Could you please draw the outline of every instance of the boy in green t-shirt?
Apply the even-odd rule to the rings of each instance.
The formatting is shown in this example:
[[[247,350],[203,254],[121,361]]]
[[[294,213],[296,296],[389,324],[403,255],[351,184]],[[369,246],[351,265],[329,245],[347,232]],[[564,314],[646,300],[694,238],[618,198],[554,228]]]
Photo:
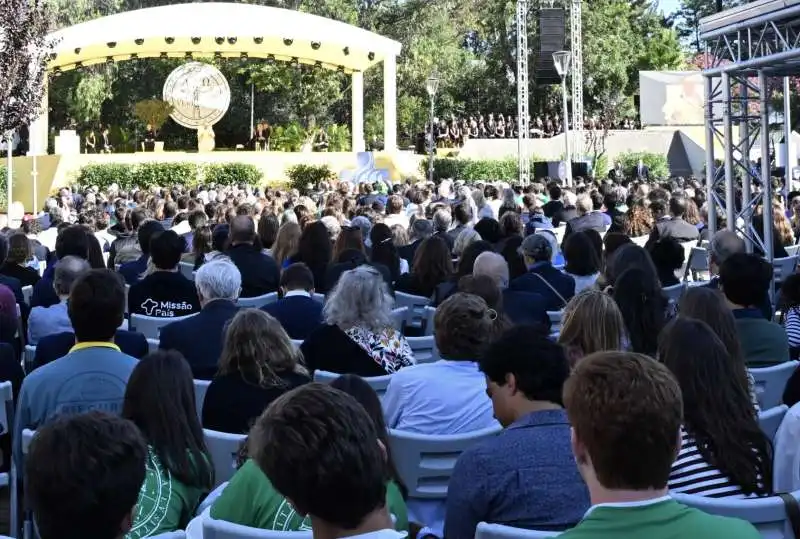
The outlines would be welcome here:
[[[712,539],[760,539],[760,534],[752,525],[742,520],[710,515],[677,502],[668,496],[667,481],[679,448],[683,406],[681,392],[677,382],[665,366],[644,355],[620,352],[601,352],[582,359],[564,386],[564,401],[573,430],[572,445],[576,461],[589,490],[592,506],[578,526],[560,535],[560,539]]]

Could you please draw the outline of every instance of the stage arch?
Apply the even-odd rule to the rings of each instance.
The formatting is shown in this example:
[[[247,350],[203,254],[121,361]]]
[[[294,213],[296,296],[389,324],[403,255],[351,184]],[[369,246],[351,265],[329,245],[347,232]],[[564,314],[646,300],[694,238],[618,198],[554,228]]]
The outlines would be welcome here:
[[[396,59],[401,50],[401,43],[349,24],[298,11],[240,3],[203,2],[199,3],[177,4],[130,11],[99,18],[59,30],[50,35],[58,42],[48,62],[48,71],[57,72],[110,61],[122,61],[134,58],[240,57],[273,59],[277,61],[296,62],[342,71],[352,76],[352,147],[354,151],[364,151],[363,72],[382,62],[384,71],[384,143],[387,151],[396,150],[396,93]],[[46,112],[31,127],[31,153],[46,153],[48,122]],[[47,111],[46,91],[42,110]]]

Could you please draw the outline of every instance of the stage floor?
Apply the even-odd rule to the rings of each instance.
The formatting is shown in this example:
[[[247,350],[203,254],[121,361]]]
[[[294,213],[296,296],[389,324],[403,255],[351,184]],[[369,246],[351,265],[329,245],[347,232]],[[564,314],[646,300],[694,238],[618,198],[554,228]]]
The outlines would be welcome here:
[[[287,169],[298,164],[322,165],[327,164],[338,176],[341,172],[355,170],[357,152],[317,152],[311,153],[291,152],[221,151],[208,153],[186,152],[163,152],[119,154],[46,155],[37,157],[38,180],[37,184],[38,206],[42,206],[46,197],[59,188],[73,183],[82,167],[92,164],[125,164],[189,162],[200,164],[241,163],[252,164],[261,170],[266,184],[273,185],[285,183]],[[376,169],[387,170],[392,181],[399,181],[407,177],[421,177],[420,164],[424,158],[409,151],[375,152]],[[27,212],[33,211],[33,157],[17,157],[13,159],[14,200],[22,202]]]

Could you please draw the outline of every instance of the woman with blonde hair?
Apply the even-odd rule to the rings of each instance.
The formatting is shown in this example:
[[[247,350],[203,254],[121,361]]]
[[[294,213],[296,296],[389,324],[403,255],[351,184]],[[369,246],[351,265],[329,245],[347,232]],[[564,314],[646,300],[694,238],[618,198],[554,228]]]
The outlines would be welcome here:
[[[239,312],[230,322],[225,332],[223,348],[219,363],[219,371],[208,387],[202,410],[202,423],[205,428],[228,433],[247,434],[252,423],[270,403],[286,392],[310,381],[301,353],[292,342],[280,323],[266,312],[256,309],[246,309]]]
[[[301,232],[301,228],[297,222],[287,221],[279,228],[272,250],[273,257],[280,268],[284,267],[291,256],[297,253]]]
[[[614,299],[609,295],[596,289],[586,289],[571,299],[563,310],[559,337],[558,342],[564,346],[571,366],[574,367],[580,359],[595,352],[625,350],[627,338],[625,322],[621,313]]]
[[[471,244],[481,240],[482,239],[479,233],[472,228],[464,228],[455,239],[453,249],[453,254],[456,258],[460,258],[466,248]]]

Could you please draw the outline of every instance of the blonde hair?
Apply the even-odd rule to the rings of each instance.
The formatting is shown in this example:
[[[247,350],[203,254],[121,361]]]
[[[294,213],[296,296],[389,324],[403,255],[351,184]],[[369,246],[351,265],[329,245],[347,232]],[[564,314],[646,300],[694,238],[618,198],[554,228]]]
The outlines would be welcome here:
[[[626,336],[625,322],[619,309],[613,298],[607,294],[596,289],[586,289],[569,301],[563,311],[560,331],[558,342],[567,348],[576,349],[581,357],[597,352],[623,350],[623,341]]]
[[[223,349],[219,362],[219,373],[223,375],[238,372],[246,380],[264,387],[272,385],[282,385],[281,373],[290,372],[308,375],[307,371],[303,365],[302,353],[293,344],[280,322],[265,312],[258,309],[245,309],[238,312],[230,322],[225,332]]]
[[[286,260],[297,252],[301,233],[301,228],[299,224],[295,222],[287,221],[279,228],[272,250],[273,257],[280,268]]]

